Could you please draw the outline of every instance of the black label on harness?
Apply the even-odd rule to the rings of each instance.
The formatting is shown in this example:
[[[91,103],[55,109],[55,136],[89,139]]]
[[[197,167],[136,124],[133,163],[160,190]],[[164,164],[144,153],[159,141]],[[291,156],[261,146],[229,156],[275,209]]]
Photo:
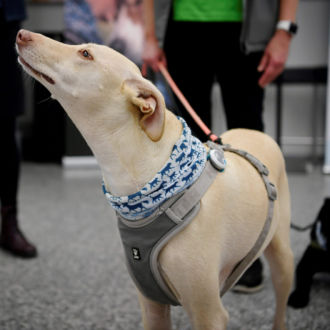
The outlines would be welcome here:
[[[133,247],[132,250],[133,259],[136,260],[141,260],[140,250],[137,248]]]

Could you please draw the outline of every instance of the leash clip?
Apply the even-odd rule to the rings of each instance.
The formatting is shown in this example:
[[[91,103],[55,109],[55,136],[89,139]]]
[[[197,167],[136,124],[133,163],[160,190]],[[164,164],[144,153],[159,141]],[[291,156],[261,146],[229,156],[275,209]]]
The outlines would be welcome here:
[[[209,140],[217,144],[222,145],[223,145],[222,141],[220,137],[211,132],[208,135],[207,133],[208,140]]]

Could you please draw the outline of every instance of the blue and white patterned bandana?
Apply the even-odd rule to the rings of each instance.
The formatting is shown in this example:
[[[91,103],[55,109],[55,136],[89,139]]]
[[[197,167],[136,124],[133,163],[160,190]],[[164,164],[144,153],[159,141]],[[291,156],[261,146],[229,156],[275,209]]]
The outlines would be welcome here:
[[[103,191],[108,201],[115,210],[123,217],[129,220],[138,220],[146,217],[150,215],[164,202],[176,194],[184,190],[194,183],[203,171],[207,160],[207,152],[201,141],[191,135],[191,131],[184,120],[178,117],[184,127],[180,138],[173,147],[171,155],[167,162],[160,171],[156,174],[152,180],[148,183],[139,191],[128,196],[122,196],[118,197],[112,195],[108,192],[103,183]]]

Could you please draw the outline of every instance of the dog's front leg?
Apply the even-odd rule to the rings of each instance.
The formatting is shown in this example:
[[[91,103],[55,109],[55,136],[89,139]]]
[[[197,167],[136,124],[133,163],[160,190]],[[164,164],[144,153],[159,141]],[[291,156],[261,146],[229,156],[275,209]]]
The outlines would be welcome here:
[[[223,306],[220,296],[219,291],[214,290],[213,294],[209,294],[208,289],[204,290],[201,286],[201,295],[204,291],[205,295],[189,296],[189,300],[186,304],[183,300],[183,305],[184,309],[188,312],[189,317],[193,325],[193,330],[223,330],[227,329],[228,318],[228,313]]]
[[[152,301],[144,296],[138,291],[138,295],[141,308],[142,314],[143,323],[145,330],[172,330],[171,324],[170,309],[170,305],[166,305],[162,304]]]

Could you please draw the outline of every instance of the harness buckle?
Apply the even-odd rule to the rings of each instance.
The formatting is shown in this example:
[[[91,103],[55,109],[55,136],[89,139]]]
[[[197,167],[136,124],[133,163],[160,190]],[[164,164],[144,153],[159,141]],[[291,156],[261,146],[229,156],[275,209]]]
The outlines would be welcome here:
[[[221,172],[224,171],[224,170],[226,166],[226,161],[224,157],[224,153],[217,149],[211,149],[209,152],[208,158],[209,158],[211,163],[214,168]]]
[[[269,181],[266,186],[268,194],[268,196],[270,200],[275,201],[277,198],[277,191],[275,185],[271,182]]]

